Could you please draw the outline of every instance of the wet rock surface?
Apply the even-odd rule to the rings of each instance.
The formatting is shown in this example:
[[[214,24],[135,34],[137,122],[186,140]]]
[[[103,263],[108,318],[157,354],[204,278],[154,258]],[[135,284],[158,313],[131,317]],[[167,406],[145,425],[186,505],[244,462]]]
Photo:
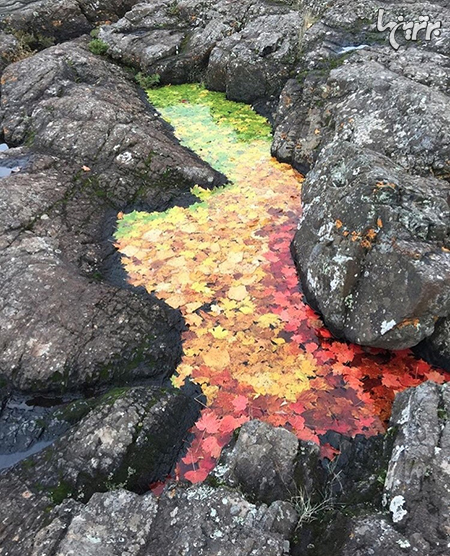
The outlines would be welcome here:
[[[139,477],[150,480],[151,459],[147,456],[156,445],[161,460],[160,446],[155,438],[180,425],[173,416],[182,414],[176,400],[182,395],[142,387],[106,394],[81,421],[48,449],[26,460],[0,477],[2,500],[0,538],[8,554],[42,554],[51,547],[57,555],[76,553],[76,544],[86,554],[177,554],[181,551],[198,554],[215,554],[221,550],[246,555],[274,554],[354,556],[364,554],[422,554],[444,556],[447,552],[449,524],[448,503],[448,424],[449,404],[448,387],[429,382],[398,395],[387,437],[348,439],[336,433],[327,433],[325,440],[340,452],[335,461],[320,461],[317,447],[306,443],[299,445],[296,438],[278,445],[281,452],[272,452],[267,460],[267,444],[275,445],[291,433],[255,421],[247,423],[217,469],[203,486],[168,485],[159,500],[150,493],[143,494]],[[275,484],[273,470],[292,488],[277,491],[278,497],[268,505],[260,502],[268,496],[263,488],[256,492],[252,483]],[[187,427],[192,416],[192,401],[185,397],[184,406]],[[251,474],[239,477],[236,471],[243,462]],[[124,484],[136,492],[113,490]],[[137,458],[137,450],[146,456],[144,460]],[[162,467],[172,459],[163,459]]]
[[[60,418],[69,422],[78,419],[79,423],[49,447],[0,475],[0,490],[2,498],[0,537],[2,550],[7,554],[45,554],[50,545],[57,547],[72,517],[72,531],[69,535],[70,543],[80,542],[83,549],[82,554],[89,554],[88,546],[98,545],[91,535],[93,530],[82,526],[88,515],[90,524],[98,527],[97,534],[106,536],[106,544],[117,542],[134,545],[133,534],[139,537],[148,528],[136,525],[135,521],[151,520],[152,496],[142,497],[123,491],[117,498],[95,494],[123,486],[138,492],[148,491],[149,484],[166,476],[171,470],[183,445],[186,433],[198,416],[199,406],[193,399],[178,391],[136,386],[130,389],[112,390],[99,399],[90,401],[87,407],[83,400],[70,404],[61,410]],[[58,553],[70,554],[64,550],[74,550],[74,543],[67,547],[63,544]],[[88,502],[93,495],[93,502],[84,507],[81,503],[74,503],[74,498]],[[97,546],[101,554],[109,554],[107,546]],[[114,508],[124,512],[119,521]],[[82,513],[75,519],[75,510]]]
[[[334,334],[359,343],[396,348],[415,344],[426,337],[428,357],[449,363],[448,290],[448,183],[449,3],[263,2],[157,1],[132,7],[134,2],[104,2],[99,6],[55,0],[48,2],[4,2],[0,33],[1,137],[12,148],[0,155],[0,165],[21,170],[2,180],[0,191],[0,279],[3,304],[0,314],[1,450],[4,454],[49,446],[0,474],[0,554],[65,555],[213,554],[326,556],[447,555],[449,534],[449,388],[429,383],[398,395],[387,439],[349,439],[329,432],[325,440],[340,453],[336,461],[321,461],[317,446],[299,442],[291,433],[256,422],[245,424],[218,471],[202,486],[169,485],[159,500],[147,493],[149,483],[170,473],[199,408],[186,394],[144,386],[110,391],[99,399],[77,400],[57,408],[35,410],[31,419],[11,403],[11,390],[78,393],[114,383],[163,382],[175,369],[181,355],[179,314],[148,294],[125,289],[110,239],[118,211],[134,208],[161,209],[190,200],[191,185],[218,186],[226,179],[179,145],[122,68],[88,52],[87,38],[50,48],[48,44],[81,35],[108,18],[115,22],[100,29],[110,57],[167,83],[205,79],[209,87],[227,92],[229,98],[270,106],[284,85],[275,120],[273,154],[304,171],[313,168],[305,183],[303,218],[293,246],[308,299],[321,311]],[[393,19],[406,11],[414,20],[425,13],[444,22],[440,40],[407,43],[396,53],[375,28],[376,10],[383,5]],[[45,48],[41,53],[11,65],[13,60]]]
[[[111,390],[100,399],[91,402],[92,410],[77,424],[48,448],[26,460],[15,472],[33,490],[50,492],[57,503],[68,496],[87,501],[94,492],[120,485],[137,492],[146,492],[150,484],[169,474],[183,446],[183,440],[198,416],[199,406],[195,400],[177,391],[167,391],[146,387],[135,387],[130,389]],[[69,406],[62,411],[69,419],[76,408]],[[77,408],[81,415],[88,409],[82,405]]]

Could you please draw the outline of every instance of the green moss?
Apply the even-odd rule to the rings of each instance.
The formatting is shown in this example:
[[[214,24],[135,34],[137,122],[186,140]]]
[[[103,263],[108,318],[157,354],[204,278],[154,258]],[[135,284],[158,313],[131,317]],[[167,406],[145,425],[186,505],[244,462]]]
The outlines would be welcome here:
[[[30,130],[32,131],[29,131],[25,139],[25,146],[30,147],[32,147],[35,141],[36,133],[36,131],[34,130]]]
[[[54,415],[56,418],[67,422],[71,424],[74,424],[80,421],[92,408],[94,404],[92,400],[83,400],[77,400],[68,404],[64,407],[56,411]]]
[[[124,396],[130,389],[126,387],[118,387],[110,390],[105,394],[98,400],[98,404],[104,404],[113,405],[116,401]]]
[[[96,55],[104,55],[107,53],[109,46],[103,41],[101,39],[95,38],[89,42],[88,47],[91,53],[92,53]]]
[[[33,459],[32,458],[28,458],[28,459],[23,460],[21,464],[24,469],[31,469],[35,467],[35,463]]]
[[[395,437],[397,435],[398,431],[398,426],[392,426],[388,428],[385,434],[385,438],[387,439],[391,439]]]
[[[387,474],[387,469],[382,469],[378,474],[376,479],[378,483],[384,486]]]
[[[49,489],[49,493],[52,500],[54,504],[58,505],[62,503],[65,499],[71,497],[73,492],[72,486],[68,482],[61,480],[56,487]]]
[[[437,412],[438,416],[439,419],[444,420],[448,420],[448,415],[445,409],[439,408]]]

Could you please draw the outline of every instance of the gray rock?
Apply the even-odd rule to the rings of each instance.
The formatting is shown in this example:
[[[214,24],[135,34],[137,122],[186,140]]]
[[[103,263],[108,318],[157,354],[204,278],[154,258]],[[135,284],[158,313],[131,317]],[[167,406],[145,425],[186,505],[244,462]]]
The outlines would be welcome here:
[[[237,441],[226,463],[228,469],[227,478],[231,484],[238,485],[252,499],[261,502],[270,503],[276,500],[283,500],[292,498],[296,492],[296,487],[294,478],[299,441],[295,435],[282,428],[276,428],[257,420],[253,420],[246,423],[241,427]]]
[[[385,440],[385,447],[389,460],[383,491],[383,506],[376,498],[367,500],[362,506],[349,498],[346,458],[349,454],[344,448],[343,461],[337,460],[336,471],[340,473],[340,480],[344,490],[338,500],[353,509],[349,512],[341,511],[339,503],[335,507],[335,511],[314,528],[303,527],[298,533],[300,552],[293,552],[308,556],[327,556],[332,553],[341,556],[388,556],[409,555],[444,556],[448,554],[450,531],[450,477],[449,466],[450,458],[449,423],[450,391],[448,384],[440,386],[431,381],[397,394],[389,427]],[[354,452],[355,461],[364,462],[358,453]],[[379,464],[366,460],[369,467]],[[308,546],[300,541],[306,537]],[[350,466],[358,472],[351,461]]]
[[[368,517],[352,519],[348,527],[348,534],[349,540],[339,554],[343,556],[358,556],[368,554],[376,556],[396,556],[412,554],[429,554],[428,552],[420,550],[425,547],[418,545],[412,546],[409,540],[393,528],[391,524],[381,515],[376,515]]]
[[[388,156],[414,174],[440,176],[445,177],[449,175],[448,165],[450,146],[448,135],[443,130],[448,123],[448,96],[442,93],[448,90],[448,68],[448,59],[440,54],[424,53],[411,48],[401,55],[388,56],[383,48],[378,56],[378,50],[357,51],[348,58],[344,55],[337,59],[338,67],[330,70],[330,66],[311,71],[301,83],[289,82],[282,94],[275,122],[276,127],[272,152],[282,160],[291,162],[300,169],[306,170],[316,162],[323,148],[337,137],[361,147],[366,147]],[[432,67],[428,78],[423,77],[418,64],[426,62]]]
[[[302,19],[296,11],[285,14],[280,14],[260,17],[253,20],[239,33],[234,34],[220,42],[211,53],[206,76],[206,83],[209,88],[221,91],[225,91],[228,99],[250,103],[260,98],[269,98],[277,95],[288,78],[298,55],[299,30],[302,26]]]
[[[420,539],[429,546],[430,554],[447,554],[450,535],[450,390],[447,384],[440,387],[431,381],[403,392],[396,397],[390,425],[397,429],[393,450],[386,479],[384,494],[386,506],[390,512],[393,524],[409,538],[413,536],[411,544]]]
[[[99,37],[109,45],[108,54],[114,58],[138,68],[147,74],[159,74],[162,83],[180,83],[205,79],[208,88],[226,92],[229,99],[248,102],[277,95],[294,67],[298,56],[299,37],[303,22],[299,12],[284,5],[257,0],[234,3],[223,0],[219,2],[190,0],[174,3],[169,0],[159,0],[155,2],[138,4],[116,24],[102,27]]]
[[[44,556],[51,550],[60,554],[70,554],[76,541],[88,553],[88,546],[100,550],[99,554],[121,554],[126,552],[108,552],[108,550],[122,550],[124,541],[134,555],[140,547],[154,516],[155,501],[152,496],[142,497],[121,490],[117,496],[94,494],[123,486],[138,492],[147,492],[151,483],[165,478],[175,464],[187,432],[198,416],[198,404],[191,398],[178,391],[144,387],[136,388],[112,390],[99,399],[89,401],[88,414],[76,425],[50,447],[0,475],[0,491],[2,499],[0,510],[0,541],[2,554],[32,554]],[[68,422],[80,416],[86,408],[69,406],[61,410]],[[92,499],[86,507],[72,498],[87,502]],[[95,541],[96,537],[103,539],[106,547]],[[111,543],[116,544],[116,549],[111,548]]]
[[[3,75],[2,94],[2,123],[6,144],[15,146],[26,141],[37,151],[70,160],[77,166],[76,180],[106,189],[105,194],[125,204],[130,202],[130,187],[134,187],[133,193],[146,188],[139,201],[155,205],[170,202],[170,189],[178,191],[194,180],[208,187],[220,184],[224,180],[193,154],[177,145],[169,128],[143,100],[128,74],[118,67],[87,51],[83,40],[51,48],[18,63],[10,65]],[[156,184],[160,185],[159,198],[155,197],[157,190]],[[82,170],[82,165],[91,168],[88,172]]]
[[[295,512],[288,503],[276,502],[269,507],[264,505],[257,507],[243,499],[242,495],[222,488],[215,490],[210,487],[198,486],[187,488],[178,486],[168,490],[159,501],[150,494],[142,496],[123,490],[94,494],[86,505],[67,501],[49,512],[43,512],[44,496],[34,501],[33,495],[16,483],[15,490],[19,507],[3,521],[3,528],[0,532],[3,553],[12,556],[26,553],[35,556],[43,556],[50,553],[60,556],[80,554],[94,556],[149,556],[153,554],[175,555],[180,553],[204,556],[228,552],[237,556],[281,556],[289,553],[289,539],[297,518]],[[9,538],[5,537],[5,530],[17,516],[18,511],[22,512],[22,522],[28,524],[28,529],[15,525],[20,536]],[[0,480],[0,488],[6,489],[6,483]],[[13,491],[13,485],[9,483],[8,488]],[[36,519],[27,523],[29,517]]]
[[[0,32],[0,75],[8,64],[15,60],[17,54],[17,50],[19,45],[17,39],[13,35],[2,32]]]
[[[152,495],[140,496],[125,490],[119,490],[103,494],[97,493],[90,500],[73,518],[63,537],[54,549],[55,556],[68,556],[82,554],[86,556],[131,556],[139,553],[143,548],[152,529],[158,506],[156,499]],[[40,538],[48,535],[45,529],[40,532]],[[39,547],[39,536],[35,545]]]
[[[143,554],[148,555],[162,552],[168,556],[174,556],[181,553],[203,556],[224,553],[229,553],[238,556],[276,556],[289,553],[289,544],[288,539],[297,520],[297,516],[292,507],[287,503],[276,502],[268,508],[264,505],[258,507],[246,501],[240,494],[223,488],[215,489],[205,486],[195,486],[187,489],[176,487],[172,490],[168,490],[161,498],[151,537]]]
[[[97,25],[108,20],[116,20],[132,7],[136,0],[102,0],[94,4],[86,0],[75,1],[71,0],[2,0],[2,11],[0,15],[0,25],[5,28],[13,30],[18,36],[25,35],[28,40],[34,41],[36,45],[48,46],[48,39],[63,41],[75,38],[87,33]]]
[[[7,300],[0,312],[1,375],[8,383],[22,390],[47,391],[77,390],[87,385],[171,375],[181,354],[179,313],[146,294],[118,289],[98,279],[105,275],[122,285],[124,276],[116,271],[121,265],[111,241],[118,211],[139,206],[152,210],[169,206],[184,195],[189,198],[189,188],[198,182],[208,187],[224,182],[224,178],[178,144],[167,127],[140,98],[137,89],[120,69],[91,54],[80,44],[67,43],[7,67],[3,77],[1,119],[7,142],[18,145],[28,139],[29,148],[11,149],[2,155],[3,159],[22,157],[25,161],[20,173],[3,179],[0,194],[0,245],[2,297]]]
[[[92,411],[50,447],[29,458],[14,471],[34,492],[50,492],[57,503],[68,496],[87,501],[95,491],[103,491],[115,485],[122,485],[136,492],[146,492],[151,483],[166,477],[170,472],[183,446],[183,440],[198,416],[199,409],[195,400],[177,391],[166,391],[145,387],[137,387],[126,390],[118,389],[105,394],[96,404]]]
[[[397,52],[383,41],[387,38],[376,30],[376,13],[379,6],[371,2],[362,4],[334,2],[318,21],[305,31],[302,41],[304,58],[298,69],[298,78],[287,83],[281,95],[275,122],[273,154],[304,172],[314,168],[305,183],[302,196],[303,214],[293,247],[305,293],[313,306],[320,311],[335,335],[363,345],[397,349],[413,346],[431,335],[425,351],[435,361],[449,365],[445,346],[449,338],[446,321],[450,312],[448,304],[447,204],[450,150],[448,127],[450,77],[447,51],[440,36],[430,41],[406,42]],[[450,18],[448,7],[428,4],[390,4],[384,8],[395,18],[403,11],[414,20],[424,13],[445,22]],[[395,184],[396,191],[383,187],[383,192],[371,186],[384,181]],[[432,336],[437,323],[436,337]]]
[[[450,310],[450,291],[447,286],[450,282],[449,233],[447,221],[450,214],[448,203],[449,187],[446,182],[430,178],[414,177],[387,158],[369,150],[356,147],[351,143],[337,140],[325,149],[303,185],[303,214],[293,244],[293,250],[307,298],[323,315],[326,323],[335,334],[358,344],[397,349],[412,346],[432,333],[437,319],[448,314]],[[392,292],[403,292],[394,297]]]

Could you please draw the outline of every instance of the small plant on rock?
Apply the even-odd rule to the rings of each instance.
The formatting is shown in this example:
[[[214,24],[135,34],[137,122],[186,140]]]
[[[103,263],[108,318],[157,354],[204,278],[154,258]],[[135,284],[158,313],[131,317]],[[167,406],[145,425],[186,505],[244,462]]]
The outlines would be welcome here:
[[[109,48],[107,43],[106,43],[100,39],[96,38],[94,38],[94,39],[90,41],[88,47],[91,53],[98,55],[105,55],[107,52],[108,48]]]
[[[141,72],[139,72],[135,75],[135,79],[141,88],[146,89],[150,89],[156,87],[160,82],[160,74],[145,75]]]

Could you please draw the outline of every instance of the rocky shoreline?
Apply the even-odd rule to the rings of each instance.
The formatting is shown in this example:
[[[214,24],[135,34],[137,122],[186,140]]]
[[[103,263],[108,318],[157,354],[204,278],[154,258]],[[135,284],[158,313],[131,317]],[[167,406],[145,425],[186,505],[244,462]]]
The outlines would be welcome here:
[[[148,3],[103,1],[97,6],[83,0],[5,1],[0,14],[0,141],[10,147],[0,153],[0,166],[20,166],[20,171],[0,179],[0,271],[3,304],[0,313],[0,453],[25,451],[40,443],[44,449],[0,474],[0,554],[32,556],[190,554],[329,556],[396,555],[446,556],[450,543],[449,388],[428,382],[398,395],[386,437],[349,439],[332,432],[326,440],[340,455],[332,462],[320,459],[317,445],[300,441],[290,432],[254,420],[244,425],[204,485],[169,484],[160,499],[147,492],[148,485],[169,475],[201,410],[199,389],[176,391],[166,383],[180,362],[183,322],[178,311],[145,292],[126,287],[112,239],[117,212],[140,208],[153,211],[193,201],[189,190],[196,184],[209,188],[224,184],[227,179],[181,145],[136,85],[136,71],[163,84],[199,81],[235,100],[250,103],[274,123],[273,155],[307,174],[302,196],[303,212],[292,249],[306,297],[336,336],[364,345],[394,349],[413,346],[428,359],[450,369],[449,221],[449,62],[450,7],[445,0],[433,3],[311,2],[156,0]],[[425,14],[442,21],[442,34],[430,41],[406,42],[396,53],[376,29],[376,12],[382,4],[393,17],[406,12],[415,20]],[[24,401],[13,405],[14,396],[47,399],[50,409]]]

